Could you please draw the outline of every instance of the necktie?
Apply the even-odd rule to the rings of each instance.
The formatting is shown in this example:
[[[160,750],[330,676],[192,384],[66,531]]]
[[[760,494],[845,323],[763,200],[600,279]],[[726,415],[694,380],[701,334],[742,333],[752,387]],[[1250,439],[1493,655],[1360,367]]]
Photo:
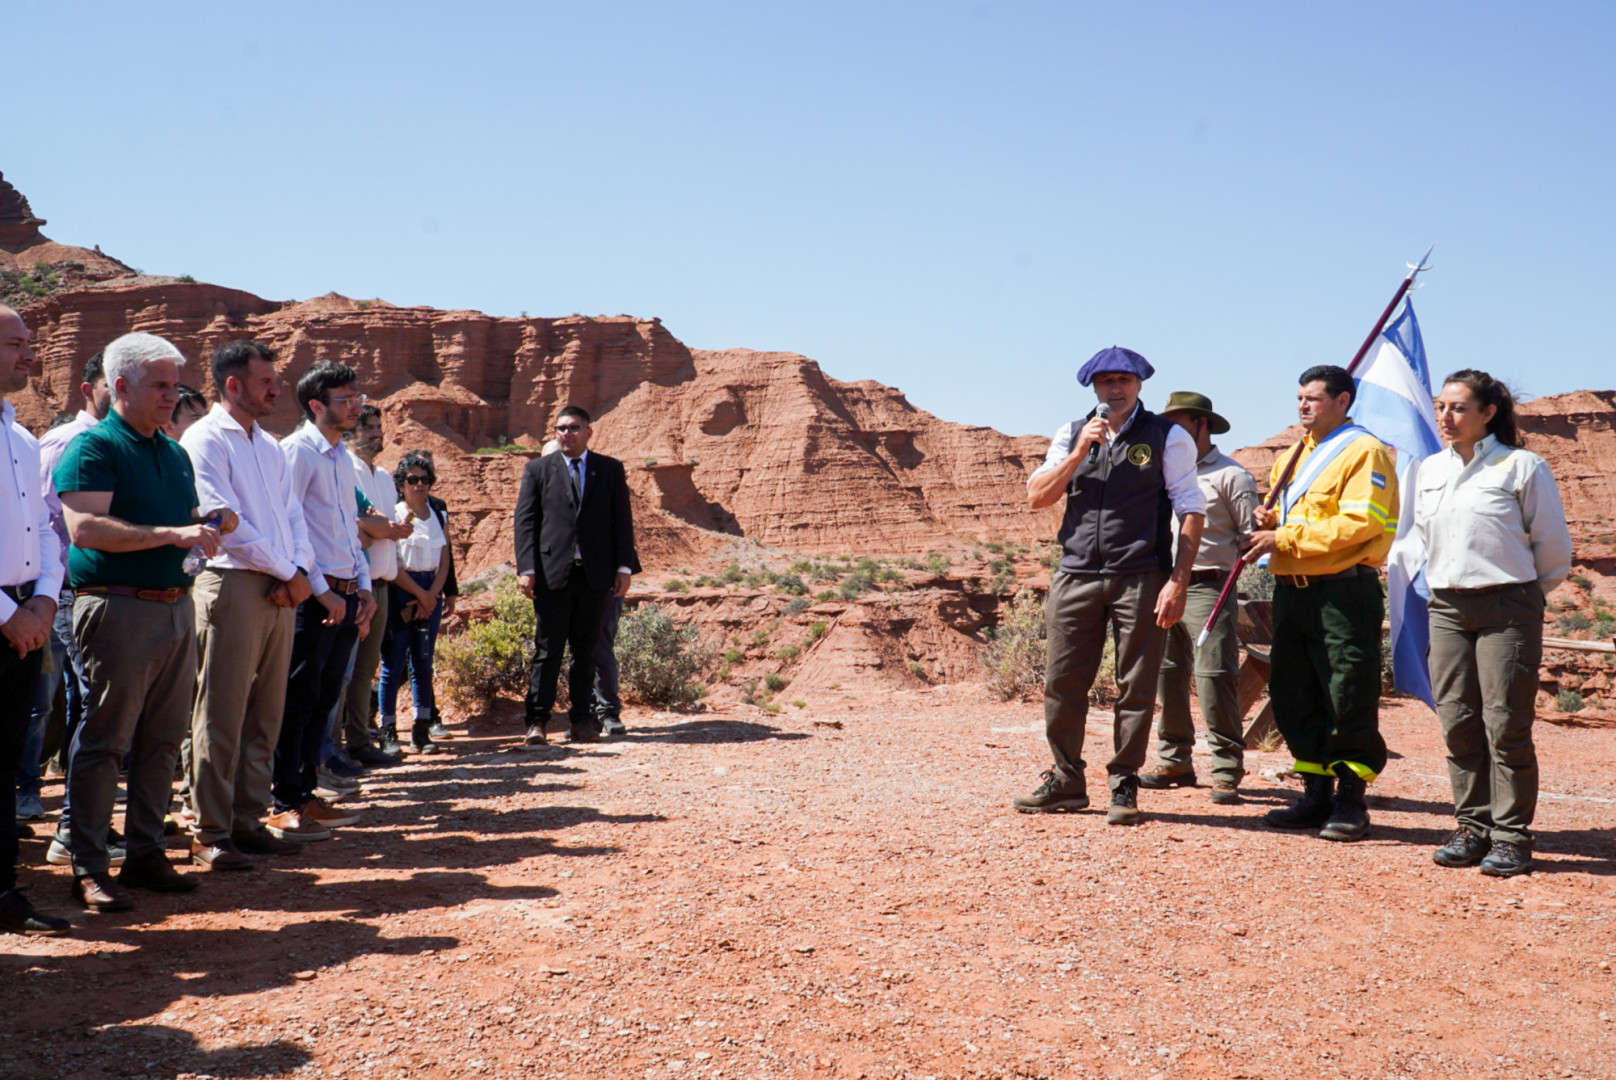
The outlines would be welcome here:
[[[581,502],[581,490],[582,486],[581,465],[581,459],[575,458],[570,461],[572,485],[575,498],[575,504]]]

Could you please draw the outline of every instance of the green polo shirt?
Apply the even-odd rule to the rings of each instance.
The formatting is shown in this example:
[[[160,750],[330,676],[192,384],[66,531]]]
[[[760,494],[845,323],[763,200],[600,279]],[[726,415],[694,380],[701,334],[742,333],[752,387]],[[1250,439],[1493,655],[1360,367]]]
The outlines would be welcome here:
[[[198,503],[193,470],[187,453],[161,430],[149,438],[138,433],[113,409],[101,422],[70,443],[52,474],[58,492],[112,492],[109,515],[135,525],[178,526],[193,524]],[[169,545],[129,553],[82,549],[76,545],[69,548],[68,565],[69,584],[75,588],[88,585],[113,585],[146,588],[188,587],[193,581],[181,568],[188,551]]]

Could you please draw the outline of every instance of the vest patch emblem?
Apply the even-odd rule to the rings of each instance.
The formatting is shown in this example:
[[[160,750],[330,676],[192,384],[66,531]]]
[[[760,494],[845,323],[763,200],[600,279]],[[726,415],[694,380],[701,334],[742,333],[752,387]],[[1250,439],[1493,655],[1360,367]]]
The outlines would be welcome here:
[[[1151,448],[1144,444],[1137,444],[1130,449],[1127,456],[1130,463],[1140,468],[1150,463],[1152,456]]]

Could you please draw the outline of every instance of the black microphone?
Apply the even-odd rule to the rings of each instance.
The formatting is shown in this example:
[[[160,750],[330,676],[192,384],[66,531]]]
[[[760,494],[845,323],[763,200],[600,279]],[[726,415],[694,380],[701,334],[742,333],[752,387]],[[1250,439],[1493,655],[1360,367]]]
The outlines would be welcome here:
[[[1111,409],[1108,403],[1101,402],[1097,407],[1095,413],[1096,417],[1100,419],[1106,419],[1110,416]],[[1097,442],[1092,444],[1088,453],[1088,461],[1093,463],[1097,458],[1100,444]]]

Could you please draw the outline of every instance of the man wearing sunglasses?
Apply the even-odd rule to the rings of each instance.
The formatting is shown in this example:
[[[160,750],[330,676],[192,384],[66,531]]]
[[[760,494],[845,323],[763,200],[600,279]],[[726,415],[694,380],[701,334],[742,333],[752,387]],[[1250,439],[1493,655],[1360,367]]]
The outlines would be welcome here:
[[[602,728],[593,708],[594,648],[608,599],[627,595],[632,574],[640,572],[624,466],[619,460],[588,450],[592,430],[589,412],[570,404],[560,411],[554,430],[559,452],[532,459],[525,467],[515,514],[516,565],[522,594],[533,599],[538,623],[526,705],[527,745],[544,745],[559,679],[563,646],[570,645],[572,658],[569,678],[571,741],[597,742]]]

